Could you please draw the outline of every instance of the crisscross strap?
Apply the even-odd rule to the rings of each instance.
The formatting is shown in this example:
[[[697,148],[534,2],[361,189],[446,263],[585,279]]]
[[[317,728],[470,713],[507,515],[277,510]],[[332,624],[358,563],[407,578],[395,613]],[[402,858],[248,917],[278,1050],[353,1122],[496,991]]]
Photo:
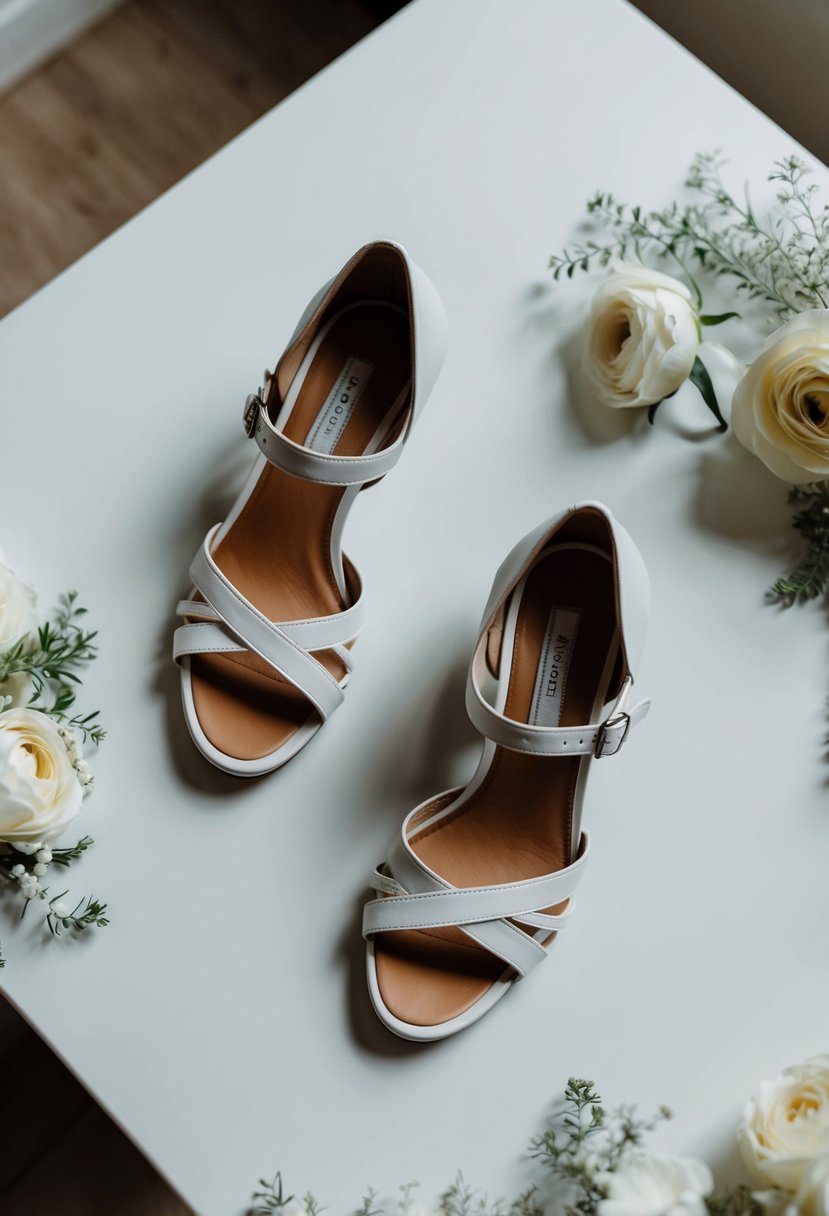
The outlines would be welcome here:
[[[381,896],[364,906],[363,933],[366,938],[390,932],[454,927],[522,975],[526,974],[547,956],[543,944],[527,929],[546,934],[562,929],[574,906],[573,895],[581,877],[589,848],[587,833],[583,833],[577,858],[571,865],[553,873],[518,882],[457,889],[427,867],[409,845],[410,825],[422,822],[422,807],[407,816],[400,840],[383,868],[376,870],[371,885]],[[543,909],[567,902],[564,912],[556,914],[546,913]]]
[[[189,599],[178,604],[178,613],[189,619],[175,631],[173,655],[177,662],[189,654],[253,652],[305,695],[323,719],[329,717],[344,699],[343,688],[311,652],[333,648],[345,665],[348,672],[351,668],[350,653],[344,644],[356,638],[362,625],[363,607],[359,576],[349,564],[347,570],[355,586],[353,603],[341,612],[327,616],[287,622],[271,622],[238,591],[218,567],[211,554],[211,547],[219,525],[209,532],[190,568],[190,576],[205,602]]]

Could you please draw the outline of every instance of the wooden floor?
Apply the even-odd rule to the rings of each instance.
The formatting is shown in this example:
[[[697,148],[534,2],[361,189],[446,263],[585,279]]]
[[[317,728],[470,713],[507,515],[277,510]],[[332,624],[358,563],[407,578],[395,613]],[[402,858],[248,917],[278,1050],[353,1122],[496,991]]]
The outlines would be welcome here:
[[[148,0],[132,0],[0,99],[0,310],[3,315],[152,200],[337,55],[372,29],[391,6],[360,0]]]
[[[188,172],[311,75],[368,32],[398,4],[369,0],[132,0],[0,99],[0,315],[6,313]],[[188,1209],[9,1006],[0,997],[0,1052],[4,1081],[0,1098],[0,1210],[3,1216],[186,1216]],[[15,966],[10,947],[7,968]]]

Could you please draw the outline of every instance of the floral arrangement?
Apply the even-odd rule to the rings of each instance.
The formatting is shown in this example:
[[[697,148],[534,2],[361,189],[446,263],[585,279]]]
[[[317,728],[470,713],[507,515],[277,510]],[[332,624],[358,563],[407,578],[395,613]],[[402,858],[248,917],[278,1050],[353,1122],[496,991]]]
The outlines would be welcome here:
[[[585,337],[585,369],[600,402],[612,408],[645,409],[652,424],[658,409],[688,381],[696,387],[722,433],[728,425],[703,359],[705,330],[725,324],[749,323],[738,311],[706,312],[702,287],[729,287],[749,308],[756,328],[782,322],[741,375],[729,405],[734,436],[776,476],[792,485],[793,525],[806,544],[802,560],[770,589],[770,599],[786,606],[823,594],[829,577],[829,205],[821,205],[807,165],[793,155],[774,165],[768,179],[777,187],[776,203],[762,216],[754,210],[747,187],[743,200],[732,195],[723,179],[720,155],[696,155],[686,183],[692,201],[649,211],[599,191],[587,204],[589,236],[549,259],[555,280],[597,268],[609,271],[593,297]],[[645,265],[652,258],[676,271],[676,277]]]
[[[529,1155],[541,1173],[515,1200],[493,1199],[467,1185],[460,1174],[432,1210],[415,1203],[416,1183],[407,1183],[392,1200],[383,1200],[370,1189],[355,1216],[829,1216],[829,1055],[818,1055],[790,1068],[763,1084],[746,1104],[736,1138],[749,1181],[718,1191],[709,1166],[696,1158],[659,1155],[645,1150],[646,1138],[672,1113],[664,1106],[650,1119],[639,1117],[633,1105],[607,1111],[592,1081],[571,1078],[547,1126],[529,1145]],[[285,1192],[280,1174],[271,1181],[261,1179],[246,1216],[318,1216],[323,1209],[310,1193],[300,1200]]]
[[[70,847],[58,847],[55,843],[80,813],[82,803],[93,787],[93,776],[83,754],[85,743],[99,744],[105,735],[95,712],[84,715],[73,712],[80,671],[96,657],[95,632],[82,628],[86,610],[79,606],[74,591],[63,596],[52,620],[38,624],[35,592],[0,561],[0,879],[8,895],[19,899],[21,918],[32,905],[42,909],[46,926],[55,937],[65,930],[79,931],[107,925],[107,905],[90,896],[69,902],[67,889],[53,894],[43,880],[51,867],[66,868],[94,843],[86,834]]]

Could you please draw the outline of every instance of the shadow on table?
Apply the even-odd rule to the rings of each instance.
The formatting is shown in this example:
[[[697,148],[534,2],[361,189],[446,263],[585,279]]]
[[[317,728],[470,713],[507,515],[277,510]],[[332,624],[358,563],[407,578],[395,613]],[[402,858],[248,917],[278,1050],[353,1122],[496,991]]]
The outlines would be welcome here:
[[[422,696],[405,704],[383,737],[376,740],[375,763],[366,770],[365,781],[355,800],[374,818],[381,816],[390,826],[389,847],[405,815],[422,801],[470,778],[481,738],[467,718],[464,706],[464,692],[469,655],[459,653],[450,670],[444,671]],[[393,1036],[379,1021],[371,1007],[366,980],[365,944],[361,934],[363,904],[371,896],[368,889],[360,891],[336,948],[335,962],[344,962],[348,970],[347,1010],[355,1040],[365,1049],[384,1056],[399,1057],[434,1048],[436,1044],[410,1042]],[[367,869],[371,869],[382,857],[367,857]],[[396,805],[390,814],[390,790]]]
[[[795,554],[797,542],[790,528],[790,513],[787,503],[788,486],[770,473],[758,459],[739,444],[732,432],[715,441],[699,455],[697,492],[693,506],[694,520],[702,529],[741,543],[752,542],[752,548],[767,552],[784,565]]]

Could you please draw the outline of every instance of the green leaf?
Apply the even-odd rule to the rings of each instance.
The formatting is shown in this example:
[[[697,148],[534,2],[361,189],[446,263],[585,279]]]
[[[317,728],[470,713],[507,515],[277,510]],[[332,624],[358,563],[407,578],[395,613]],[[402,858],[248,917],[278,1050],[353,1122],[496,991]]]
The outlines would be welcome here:
[[[704,326],[716,326],[732,318],[738,318],[740,314],[734,310],[720,314],[703,314],[699,316],[700,324]]]
[[[672,392],[650,406],[648,412],[648,421],[650,425],[653,425],[657,409],[665,401],[675,396],[679,389],[677,389]]]
[[[712,381],[708,372],[698,356],[691,370],[689,378],[699,391],[706,405],[717,420],[720,433],[727,431],[727,424],[721,413]]]

